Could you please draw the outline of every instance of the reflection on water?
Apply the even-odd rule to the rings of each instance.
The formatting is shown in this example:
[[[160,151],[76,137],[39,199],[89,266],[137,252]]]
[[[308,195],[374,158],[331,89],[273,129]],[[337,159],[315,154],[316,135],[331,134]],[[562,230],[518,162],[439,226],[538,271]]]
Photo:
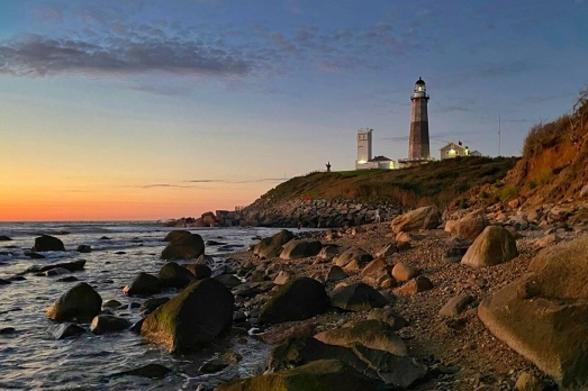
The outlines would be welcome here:
[[[141,337],[129,332],[96,336],[88,332],[76,338],[56,340],[47,332],[54,323],[45,318],[45,309],[75,282],[56,282],[63,276],[49,277],[26,274],[26,281],[16,281],[9,285],[0,286],[0,329],[13,326],[17,333],[0,336],[0,389],[69,389],[73,388],[115,390],[141,389],[150,390],[194,389],[201,383],[214,384],[233,377],[247,375],[260,370],[267,354],[267,347],[251,337],[232,336],[191,356],[173,356],[156,346],[145,343]],[[148,223],[1,223],[0,234],[12,237],[12,241],[0,242],[0,278],[6,278],[24,270],[31,265],[86,259],[86,271],[73,273],[79,280],[88,282],[99,292],[103,300],[115,299],[126,305],[115,313],[132,321],[140,320],[140,308],[131,308],[130,303],[142,303],[143,299],[124,297],[121,289],[140,271],[157,273],[163,263],[158,257],[164,245],[162,239],[169,229]],[[220,243],[213,246],[207,246],[207,253],[222,262],[224,245],[238,245],[245,249],[256,236],[268,236],[276,230],[260,228],[219,228],[198,230],[205,240],[213,240]],[[48,258],[31,260],[22,253],[31,248],[35,237],[42,233],[56,234],[65,244],[67,251],[48,254]],[[243,357],[240,363],[216,374],[200,376],[198,369],[202,363],[220,352],[235,351]],[[111,376],[117,373],[147,364],[157,363],[172,369],[172,373],[160,381],[130,376]],[[74,251],[79,244],[90,244],[93,250],[90,254],[81,254]]]

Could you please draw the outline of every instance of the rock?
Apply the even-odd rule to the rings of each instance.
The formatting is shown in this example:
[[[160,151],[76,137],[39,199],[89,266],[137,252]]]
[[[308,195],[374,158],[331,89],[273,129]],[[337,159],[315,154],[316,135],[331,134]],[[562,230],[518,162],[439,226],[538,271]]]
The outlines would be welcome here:
[[[77,260],[77,261],[57,263],[52,264],[48,265],[34,265],[26,269],[24,273],[38,273],[36,272],[42,273],[56,268],[65,269],[70,272],[83,271],[85,266],[86,260]]]
[[[197,279],[202,279],[211,277],[212,273],[211,269],[207,265],[199,263],[195,263],[197,264],[188,264],[182,265]]]
[[[147,300],[143,303],[141,307],[143,310],[144,314],[148,314],[152,312],[161,305],[169,301],[169,297],[161,297],[157,298],[152,298]]]
[[[3,327],[5,328],[0,328],[0,335],[9,335],[14,334],[16,333],[16,329],[13,327]]]
[[[389,271],[389,267],[382,257],[377,259],[373,260],[365,266],[365,267],[361,272],[361,280],[365,283],[371,285],[375,287],[379,287],[382,282],[391,278]]]
[[[126,319],[114,316],[108,315],[99,315],[94,317],[91,323],[90,327],[90,331],[95,334],[103,334],[107,333],[120,331],[128,329],[132,324]]]
[[[392,220],[391,225],[392,230],[394,233],[407,232],[424,229],[432,229],[437,227],[441,221],[441,216],[439,211],[436,206],[426,206],[408,212],[401,215]]]
[[[102,304],[102,308],[115,309],[122,307],[122,303],[116,300],[112,299],[106,301]]]
[[[562,389],[586,389],[588,385],[588,346],[585,342],[588,335],[588,286],[586,278],[588,273],[588,234],[543,250],[529,264],[528,273],[482,301],[478,308],[478,316],[491,333],[556,380]]]
[[[389,303],[377,290],[363,283],[356,283],[353,284],[337,288],[331,293],[331,305],[344,310],[357,311],[368,310],[375,307],[382,307]]]
[[[179,230],[170,232],[166,237],[166,239],[169,243],[163,251],[161,255],[162,259],[170,260],[189,259],[195,259],[204,254],[205,248],[204,241],[200,235],[191,233],[188,231]]]
[[[77,252],[82,253],[90,253],[92,250],[91,246],[87,245],[79,245],[77,248]]]
[[[159,307],[145,318],[141,328],[141,333],[147,340],[163,346],[170,352],[181,353],[197,350],[206,344],[211,342],[230,327],[232,322],[234,298],[230,291],[222,284],[214,279],[207,278],[196,282],[190,285],[167,302]]]
[[[50,328],[50,332],[53,337],[58,340],[67,338],[79,335],[85,333],[85,329],[78,325],[70,323],[65,323],[54,326]]]
[[[522,372],[518,377],[514,389],[517,391],[543,391],[544,389],[543,385],[539,379],[529,372]]]
[[[242,282],[242,281],[234,275],[232,274],[226,273],[228,274],[222,274],[218,276],[214,277],[214,279],[220,282],[226,287],[230,289],[234,288],[243,283]]]
[[[510,260],[518,255],[516,241],[510,232],[501,226],[487,226],[484,230],[475,240],[462,258],[461,263],[473,267],[482,267],[496,265]]]
[[[296,325],[284,328],[280,327],[274,327],[258,335],[261,340],[267,344],[274,345],[281,344],[292,338],[304,338],[313,336],[316,332],[317,324],[316,320],[311,319],[303,322],[296,322]]]
[[[126,286],[123,290],[124,293],[129,296],[140,295],[149,295],[159,293],[161,290],[161,284],[158,278],[152,275],[147,273],[141,272],[135,278],[131,283],[132,284]]]
[[[541,249],[550,246],[554,245],[561,241],[560,237],[555,233],[551,233],[533,241],[534,245]]]
[[[13,240],[9,237],[5,235],[0,235],[0,241],[10,241]]]
[[[284,244],[282,250],[280,254],[280,258],[286,260],[302,258],[308,257],[315,256],[319,253],[322,247],[321,241],[311,240],[291,240]]]
[[[395,289],[394,293],[399,296],[411,296],[417,293],[429,290],[433,288],[433,284],[427,277],[423,276],[417,276],[417,277],[409,281],[400,287]]]
[[[71,272],[67,269],[59,267],[55,267],[57,268],[52,268],[45,272],[45,275],[48,276],[58,276],[70,273]]]
[[[279,256],[282,250],[282,246],[292,239],[293,239],[294,235],[290,231],[286,230],[282,230],[271,237],[262,239],[259,243],[254,246],[253,251],[254,254],[263,259],[266,259]]]
[[[67,276],[62,278],[56,280],[56,281],[61,282],[75,282],[80,280],[74,276]]]
[[[328,297],[325,292],[324,286],[319,281],[306,277],[301,277],[281,287],[266,303],[261,310],[259,317],[260,323],[269,323],[271,324],[297,320],[303,320],[324,312],[327,310],[329,303]]]
[[[340,247],[341,246],[329,244],[331,245],[326,245],[322,247],[318,255],[316,256],[320,259],[325,260],[331,260],[340,253]]]
[[[455,317],[462,313],[468,305],[474,301],[474,297],[468,294],[460,294],[449,299],[445,305],[440,309],[439,314],[440,316],[449,317]]]
[[[66,251],[63,242],[59,239],[55,237],[48,235],[43,235],[36,238],[34,245],[32,248],[33,253],[34,252],[57,251]]]
[[[293,278],[293,274],[289,272],[285,271],[280,271],[273,280],[273,283],[277,285],[284,285],[288,283]]]
[[[355,267],[352,269],[360,268],[364,266],[374,258],[361,248],[353,247],[346,250],[341,254],[333,259],[333,263],[338,266],[344,268],[351,263]]]
[[[395,241],[398,251],[405,250],[411,247],[411,243],[414,239],[412,235],[410,233],[406,232],[400,232],[395,235]]]
[[[387,324],[378,320],[364,320],[354,322],[349,325],[339,328],[324,331],[315,335],[314,338],[326,344],[331,345],[349,347],[358,344],[366,347],[372,349],[385,351],[396,355],[403,356],[407,356],[407,348],[402,339],[395,334],[393,329]]]
[[[387,306],[382,308],[375,308],[369,311],[366,319],[372,319],[381,321],[386,323],[394,330],[398,330],[407,326],[408,322],[404,318],[393,311],[391,307]]]
[[[390,257],[390,256],[398,251],[398,249],[395,243],[389,243],[385,245],[374,254],[374,258],[385,258]]]
[[[219,391],[263,391],[267,390],[284,391],[328,390],[347,391],[375,391],[377,388],[375,382],[360,374],[348,366],[336,360],[317,360],[293,369],[288,369],[272,373],[268,373],[244,380],[239,380],[229,383],[220,385],[216,390]]]
[[[165,287],[182,288],[186,286],[194,280],[194,275],[190,271],[174,262],[168,262],[161,268],[158,275],[159,281],[161,285]]]
[[[167,374],[171,372],[170,369],[162,365],[154,363],[149,363],[149,364],[130,370],[116,374],[118,376],[126,375],[133,376],[144,377],[152,379],[163,379]]]
[[[479,211],[475,211],[465,215],[465,216],[458,220],[454,221],[448,221],[445,226],[445,231],[462,240],[473,241],[484,229],[489,224],[484,213]]]
[[[460,241],[452,240],[449,246],[443,255],[442,260],[446,262],[456,263],[460,262],[467,251],[469,247],[468,245]]]
[[[196,263],[198,264],[205,265],[214,265],[214,259],[212,256],[204,254],[202,254],[196,259]]]
[[[397,262],[392,268],[391,272],[393,277],[396,281],[403,282],[408,281],[418,275],[419,270],[407,264],[402,262]]]
[[[36,252],[32,251],[25,251],[24,254],[25,255],[33,259],[42,259],[46,258],[45,256]]]
[[[270,356],[269,365],[269,370],[277,370],[307,363],[315,360],[328,359],[336,359],[350,366],[356,371],[380,383],[380,388],[385,389],[380,382],[385,383],[395,389],[399,388],[403,389],[408,387],[426,374],[426,368],[413,359],[406,356],[398,356],[384,351],[370,349],[356,343],[350,348],[325,344],[313,338],[301,338],[299,339],[292,339],[274,348]]]
[[[68,321],[74,321],[85,322],[89,321],[100,312],[102,303],[101,297],[89,284],[81,282],[77,284],[66,292],[47,309],[47,317],[59,322]]]
[[[136,334],[140,334],[141,328],[144,321],[144,318],[142,318],[134,323],[129,327],[129,331],[130,331]]]
[[[335,265],[333,265],[329,270],[326,276],[325,281],[328,282],[336,282],[344,279],[348,277],[347,273],[340,267]]]

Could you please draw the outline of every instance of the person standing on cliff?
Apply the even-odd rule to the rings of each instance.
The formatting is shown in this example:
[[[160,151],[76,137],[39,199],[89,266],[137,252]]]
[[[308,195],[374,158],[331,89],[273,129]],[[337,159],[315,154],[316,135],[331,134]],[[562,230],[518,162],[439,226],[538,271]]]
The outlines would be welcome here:
[[[327,173],[330,173],[331,171],[331,164],[329,160],[326,165]]]

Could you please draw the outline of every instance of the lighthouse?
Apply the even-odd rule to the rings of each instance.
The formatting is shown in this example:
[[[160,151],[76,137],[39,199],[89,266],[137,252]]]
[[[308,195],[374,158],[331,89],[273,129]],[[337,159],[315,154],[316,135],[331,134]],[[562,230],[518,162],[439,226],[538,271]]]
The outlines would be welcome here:
[[[427,107],[429,97],[426,92],[426,86],[424,81],[420,77],[416,83],[411,98],[411,119],[409,141],[409,148],[408,161],[415,161],[430,160],[430,150],[429,133]]]

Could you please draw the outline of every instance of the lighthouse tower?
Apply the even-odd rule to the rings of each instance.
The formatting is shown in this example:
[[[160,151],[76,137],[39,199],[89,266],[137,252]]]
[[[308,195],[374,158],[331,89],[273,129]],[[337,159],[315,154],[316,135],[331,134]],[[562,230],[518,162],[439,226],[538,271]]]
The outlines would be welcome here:
[[[409,141],[409,148],[408,161],[418,161],[430,159],[430,150],[429,133],[427,107],[429,97],[426,92],[425,82],[420,78],[416,83],[411,98],[411,119]]]

